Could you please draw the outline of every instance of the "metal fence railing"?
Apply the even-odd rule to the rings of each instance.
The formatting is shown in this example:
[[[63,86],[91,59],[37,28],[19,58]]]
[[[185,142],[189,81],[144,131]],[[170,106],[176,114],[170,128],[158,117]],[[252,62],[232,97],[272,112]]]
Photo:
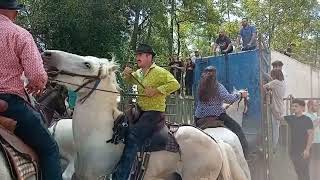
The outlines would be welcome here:
[[[166,106],[167,104],[165,115],[166,115],[166,119],[167,121],[181,124],[193,124],[194,110],[194,99],[189,97],[182,97],[178,95],[172,95],[167,98]],[[134,98],[121,98],[119,105],[119,109],[123,111],[127,109],[129,104],[134,103],[135,103],[136,99]]]

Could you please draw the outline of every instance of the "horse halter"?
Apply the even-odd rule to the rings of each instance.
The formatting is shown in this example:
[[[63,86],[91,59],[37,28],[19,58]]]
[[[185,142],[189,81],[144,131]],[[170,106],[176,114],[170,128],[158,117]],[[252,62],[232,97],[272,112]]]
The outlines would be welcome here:
[[[79,87],[73,92],[78,92],[82,89],[87,88],[86,86],[91,83],[94,82],[95,82],[93,88],[89,88],[87,89],[91,89],[89,93],[80,99],[80,102],[83,103],[88,99],[97,88],[99,85],[101,81],[102,68],[102,64],[100,64],[99,70],[97,76],[83,75],[69,72],[65,71],[59,71],[58,74],[72,76],[83,77],[89,80],[86,81],[86,82],[81,85],[77,85],[61,81],[55,80],[54,81],[65,83],[77,86]]]

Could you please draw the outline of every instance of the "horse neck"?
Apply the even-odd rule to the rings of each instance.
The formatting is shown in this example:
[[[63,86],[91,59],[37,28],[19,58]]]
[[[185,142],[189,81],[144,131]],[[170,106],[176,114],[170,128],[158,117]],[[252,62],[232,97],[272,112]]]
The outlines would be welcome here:
[[[116,97],[116,95],[110,93],[104,92],[95,91],[84,103],[82,103],[78,101],[74,112],[74,119],[78,119],[76,120],[77,122],[79,118],[79,121],[83,120],[84,121],[88,121],[88,117],[90,120],[90,125],[93,126],[95,125],[99,126],[99,122],[102,123],[100,122],[106,123],[108,127],[106,127],[112,131],[113,123],[114,120],[113,115],[114,110],[117,106]],[[80,96],[79,99],[81,99]]]

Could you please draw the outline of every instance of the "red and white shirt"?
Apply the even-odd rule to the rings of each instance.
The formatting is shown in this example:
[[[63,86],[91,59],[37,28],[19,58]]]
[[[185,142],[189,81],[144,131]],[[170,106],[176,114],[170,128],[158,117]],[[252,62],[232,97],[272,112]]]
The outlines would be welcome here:
[[[28,82],[39,87],[44,87],[47,81],[47,75],[43,66],[43,62],[40,54],[32,36],[28,31],[19,26],[15,24],[8,18],[0,14],[0,93],[11,94],[19,95],[21,97],[26,98],[24,90],[24,83],[21,79],[23,72],[28,81]]]

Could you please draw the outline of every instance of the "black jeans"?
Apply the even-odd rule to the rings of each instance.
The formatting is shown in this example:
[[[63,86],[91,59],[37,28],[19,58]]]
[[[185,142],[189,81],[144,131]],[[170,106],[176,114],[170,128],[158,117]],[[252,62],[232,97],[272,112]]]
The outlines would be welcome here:
[[[5,100],[8,104],[8,109],[4,112],[0,114],[1,115],[11,118],[17,121],[16,129],[15,129],[14,133],[33,149],[38,154],[39,158],[42,175],[43,180],[62,180],[62,176],[59,157],[60,158],[57,144],[43,124],[40,114],[37,112],[26,102],[20,97],[15,95],[5,94],[0,94],[0,99]]]
[[[231,47],[228,51],[224,52],[222,52],[222,51],[221,49],[221,54],[228,54],[233,52],[233,47]]]
[[[296,152],[292,152],[291,154],[290,152],[290,157],[293,163],[296,173],[298,177],[298,180],[310,180],[309,171],[309,159],[305,159],[304,160],[302,151],[301,153]]]
[[[253,47],[246,47],[242,48],[242,51],[247,51],[256,49],[256,46],[251,46]]]
[[[193,71],[187,71],[186,74],[185,79],[186,95],[188,96],[192,96],[192,92],[193,78]]]
[[[157,130],[160,121],[160,116],[161,112],[155,111],[145,111],[147,112],[142,112],[142,114],[138,121],[133,126],[129,127],[129,131],[126,140],[125,145],[126,143],[123,153],[116,171],[113,175],[113,179],[116,180],[127,180],[129,176],[131,168],[135,159],[136,155],[139,150],[143,145],[148,137],[151,137],[156,130]]]
[[[224,121],[224,125],[238,136],[239,139],[243,149],[243,152],[245,156],[246,158],[248,154],[248,143],[244,133],[241,127],[238,123],[225,113],[222,113],[219,117],[220,120]]]

